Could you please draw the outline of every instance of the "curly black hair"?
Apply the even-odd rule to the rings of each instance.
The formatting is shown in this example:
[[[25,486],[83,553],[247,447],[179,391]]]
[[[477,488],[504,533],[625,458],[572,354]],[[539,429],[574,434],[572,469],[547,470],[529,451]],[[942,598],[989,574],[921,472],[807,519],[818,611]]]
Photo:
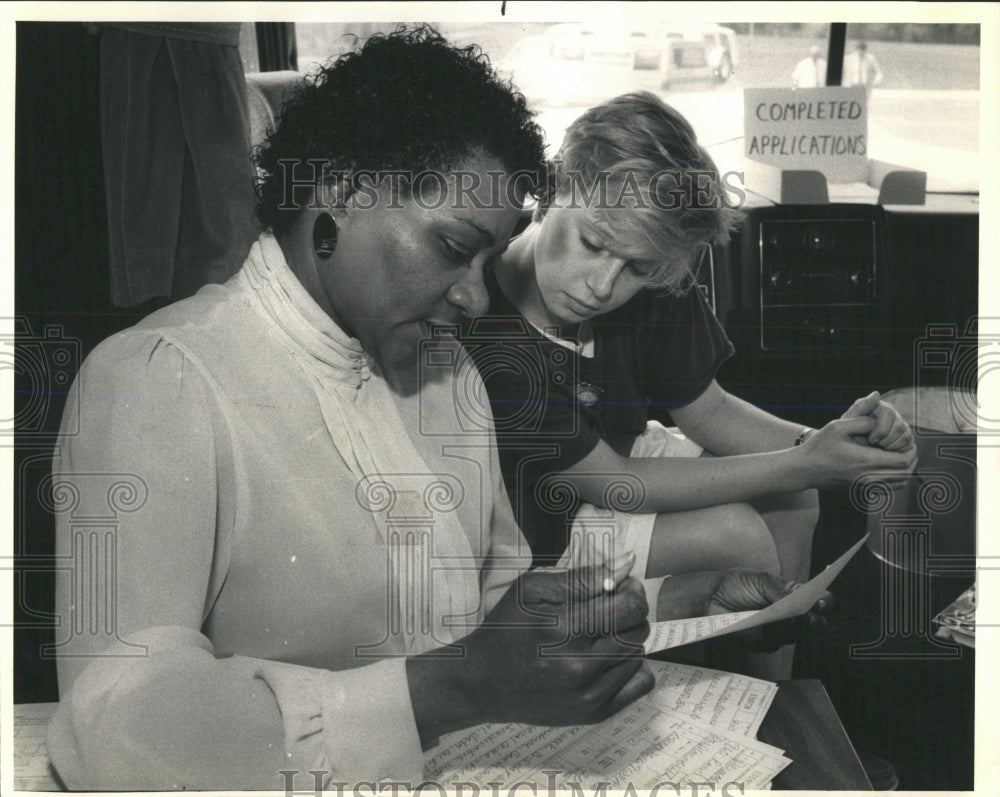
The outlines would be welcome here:
[[[509,173],[526,172],[530,175],[528,189],[533,191],[543,170],[544,150],[543,135],[523,97],[511,84],[500,79],[479,46],[455,47],[427,24],[370,36],[361,47],[324,66],[283,104],[277,125],[252,155],[257,169],[257,216],[264,226],[279,234],[288,228],[295,214],[286,195],[289,164],[323,163],[324,180],[333,175],[352,175],[360,171],[398,171],[413,175],[429,170],[447,172],[478,151],[497,158]],[[310,179],[296,168],[295,180]]]

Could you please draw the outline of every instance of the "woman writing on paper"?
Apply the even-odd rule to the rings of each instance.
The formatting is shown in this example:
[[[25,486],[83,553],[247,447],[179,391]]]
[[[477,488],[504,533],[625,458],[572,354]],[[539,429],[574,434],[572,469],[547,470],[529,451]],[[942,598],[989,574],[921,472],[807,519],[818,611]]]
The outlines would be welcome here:
[[[505,247],[542,158],[541,138],[522,97],[500,82],[476,48],[457,49],[426,28],[378,36],[321,71],[289,102],[256,159],[261,175],[258,214],[266,227],[234,278],[169,307],[101,344],[86,360],[69,399],[67,422],[54,469],[58,553],[77,564],[59,577],[57,603],[69,634],[58,646],[61,702],[47,734],[51,761],[69,789],[275,789],[287,786],[287,772],[333,781],[422,780],[423,753],[443,733],[483,722],[515,721],[559,725],[600,721],[645,693],[653,686],[640,646],[647,633],[647,600],[628,557],[586,570],[525,572],[530,558],[505,494],[492,435],[469,435],[457,420],[466,409],[455,382],[476,383],[474,369],[422,377],[419,350],[434,323],[453,324],[487,309],[482,266]],[[759,607],[783,594],[781,583],[763,576],[716,574],[686,583],[673,578],[656,597],[662,609],[697,613]],[[101,515],[109,501],[120,510],[114,523],[97,532],[77,520]],[[589,613],[613,619],[611,628],[579,630],[568,619]],[[558,643],[565,655],[543,658],[538,651]],[[101,568],[87,569],[93,548],[99,547]],[[511,191],[492,192],[491,176]]]

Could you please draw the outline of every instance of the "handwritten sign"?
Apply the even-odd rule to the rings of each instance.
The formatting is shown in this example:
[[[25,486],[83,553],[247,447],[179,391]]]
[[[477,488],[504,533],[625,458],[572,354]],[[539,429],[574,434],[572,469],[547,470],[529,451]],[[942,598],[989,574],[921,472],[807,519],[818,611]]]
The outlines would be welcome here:
[[[744,89],[744,114],[745,122],[744,153],[747,158],[785,169],[810,169],[822,172],[830,183],[866,181],[868,171],[867,97],[863,87],[824,87],[808,89]]]

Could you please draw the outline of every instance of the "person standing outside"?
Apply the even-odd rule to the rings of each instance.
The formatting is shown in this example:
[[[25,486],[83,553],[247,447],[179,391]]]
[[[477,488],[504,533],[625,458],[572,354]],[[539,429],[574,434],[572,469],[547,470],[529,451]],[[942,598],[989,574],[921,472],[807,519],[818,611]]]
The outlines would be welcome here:
[[[793,88],[812,88],[824,86],[826,81],[827,61],[820,57],[821,51],[819,45],[813,45],[809,51],[809,55],[798,62],[793,71],[792,76]]]
[[[868,52],[866,43],[862,41],[857,41],[854,52],[848,54],[845,58],[843,77],[843,86],[850,86],[860,85],[865,87],[866,93],[870,95],[872,88],[881,83],[883,76],[880,66],[875,56]]]

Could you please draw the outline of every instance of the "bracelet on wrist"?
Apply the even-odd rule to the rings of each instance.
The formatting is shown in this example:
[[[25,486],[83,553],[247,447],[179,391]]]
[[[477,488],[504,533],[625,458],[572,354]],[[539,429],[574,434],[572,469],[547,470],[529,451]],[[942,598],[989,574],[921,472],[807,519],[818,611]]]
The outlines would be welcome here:
[[[794,446],[799,446],[805,442],[808,438],[808,437],[816,430],[810,427],[804,427],[800,432],[796,439],[795,438]]]

